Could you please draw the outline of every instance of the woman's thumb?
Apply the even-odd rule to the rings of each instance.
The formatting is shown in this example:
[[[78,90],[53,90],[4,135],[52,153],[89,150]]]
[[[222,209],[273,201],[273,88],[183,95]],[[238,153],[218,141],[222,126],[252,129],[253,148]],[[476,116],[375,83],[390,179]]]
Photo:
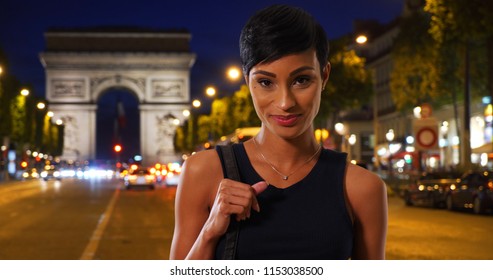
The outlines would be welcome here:
[[[267,182],[263,181],[259,182],[251,186],[254,190],[256,195],[258,195],[264,191],[268,186]]]

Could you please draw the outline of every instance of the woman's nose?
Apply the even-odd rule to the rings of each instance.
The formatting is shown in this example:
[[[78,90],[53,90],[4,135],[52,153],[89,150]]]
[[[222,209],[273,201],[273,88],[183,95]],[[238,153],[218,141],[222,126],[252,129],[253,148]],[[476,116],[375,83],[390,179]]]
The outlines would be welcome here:
[[[296,102],[296,101],[293,94],[289,88],[281,88],[279,93],[278,96],[277,104],[278,108],[279,108],[285,111],[295,106]]]

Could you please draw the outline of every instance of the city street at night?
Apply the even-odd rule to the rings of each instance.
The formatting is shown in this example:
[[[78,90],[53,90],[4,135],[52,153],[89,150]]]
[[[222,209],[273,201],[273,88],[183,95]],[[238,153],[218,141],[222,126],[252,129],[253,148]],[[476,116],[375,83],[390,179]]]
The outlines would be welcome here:
[[[121,188],[122,182],[115,180],[91,180],[65,179],[60,181],[51,180],[46,182],[38,180],[5,184],[0,184],[0,259],[27,260],[31,259],[64,260],[89,259],[119,260],[134,259],[138,260],[153,259],[167,259],[173,230],[173,204],[175,188],[157,187],[155,191],[146,188],[127,190]]]
[[[173,209],[176,187],[158,187],[154,190],[142,189],[124,190],[120,181],[103,179],[95,180],[64,179],[60,181],[52,180],[48,181],[36,180],[0,184],[0,260],[70,260],[85,259],[108,260],[168,260],[174,222]],[[476,215],[466,212],[451,212],[447,210],[405,206],[400,197],[389,197],[389,219],[387,245],[387,259],[393,260],[432,259],[459,260],[493,259],[493,241],[490,236],[493,231],[493,215]]]

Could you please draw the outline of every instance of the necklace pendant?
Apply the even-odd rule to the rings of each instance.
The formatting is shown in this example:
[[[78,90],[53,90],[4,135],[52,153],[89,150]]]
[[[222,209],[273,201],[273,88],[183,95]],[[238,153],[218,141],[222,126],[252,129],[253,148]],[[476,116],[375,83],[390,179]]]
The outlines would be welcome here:
[[[287,180],[288,178],[288,176],[283,176],[282,178],[283,180]]]

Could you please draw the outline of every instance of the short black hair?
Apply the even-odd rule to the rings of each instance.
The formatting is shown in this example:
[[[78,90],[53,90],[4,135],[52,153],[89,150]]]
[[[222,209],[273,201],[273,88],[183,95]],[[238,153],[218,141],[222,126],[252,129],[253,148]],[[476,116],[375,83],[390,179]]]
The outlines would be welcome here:
[[[322,26],[307,12],[300,8],[284,5],[272,5],[257,12],[250,18],[242,29],[239,42],[240,48],[240,56],[244,75],[248,76],[251,69],[259,63],[271,62],[287,55],[298,53],[314,48],[322,71],[328,61],[329,47],[327,36]]]

